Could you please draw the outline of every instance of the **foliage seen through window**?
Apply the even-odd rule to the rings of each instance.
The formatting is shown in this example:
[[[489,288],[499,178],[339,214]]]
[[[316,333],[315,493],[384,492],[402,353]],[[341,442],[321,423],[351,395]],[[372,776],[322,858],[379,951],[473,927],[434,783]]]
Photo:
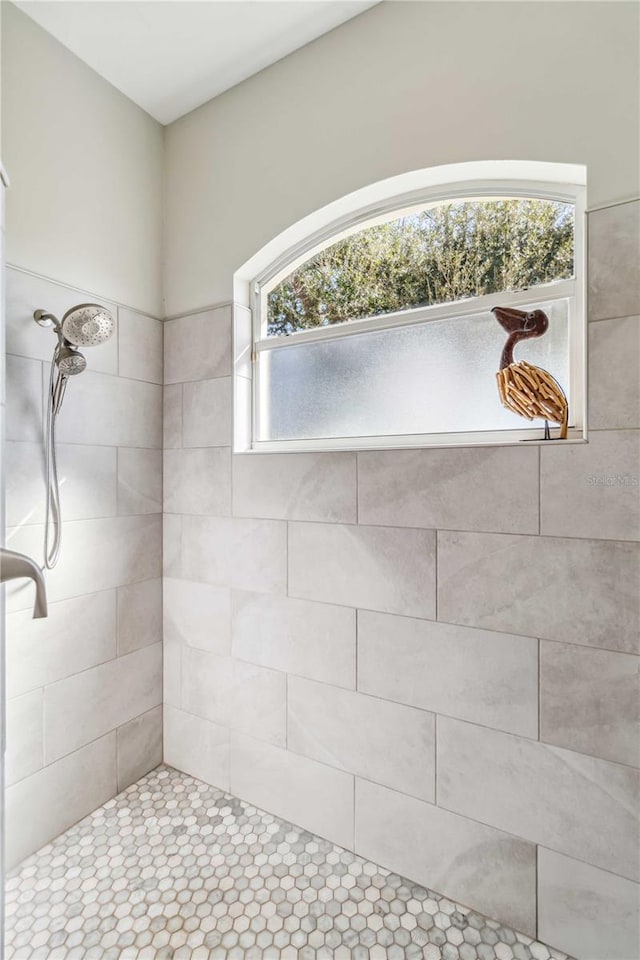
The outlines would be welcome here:
[[[329,246],[300,266],[268,294],[268,335],[276,336],[383,314],[506,291],[518,291],[574,276],[574,234],[573,205],[549,200],[515,199],[465,200],[444,203],[359,232]]]

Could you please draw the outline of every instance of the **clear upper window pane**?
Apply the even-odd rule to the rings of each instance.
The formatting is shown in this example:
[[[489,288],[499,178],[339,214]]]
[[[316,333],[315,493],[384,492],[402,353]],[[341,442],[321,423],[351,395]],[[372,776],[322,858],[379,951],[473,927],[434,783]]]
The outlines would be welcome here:
[[[499,199],[459,200],[429,206],[422,210],[358,232],[323,249],[291,273],[267,295],[268,336],[278,336],[422,306],[453,302],[486,294],[523,290],[574,276],[574,205],[545,199],[503,198]]]
[[[260,440],[269,441],[300,439],[393,436],[520,429],[530,424],[501,406],[495,379],[506,334],[490,311],[471,315],[316,341],[296,343],[262,352],[260,368]],[[549,329],[543,337],[527,340],[516,347],[515,360],[524,359],[549,371],[569,395],[568,338],[569,298],[528,305],[526,309],[542,308],[549,316]],[[541,427],[542,420],[530,425]]]

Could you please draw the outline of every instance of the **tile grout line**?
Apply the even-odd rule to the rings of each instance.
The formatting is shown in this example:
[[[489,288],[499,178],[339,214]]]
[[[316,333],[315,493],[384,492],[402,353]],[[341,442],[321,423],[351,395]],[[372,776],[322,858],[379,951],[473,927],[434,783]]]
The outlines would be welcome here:
[[[537,465],[538,481],[537,514],[538,512],[537,522],[538,520],[537,527],[538,536],[541,536],[541,515],[542,493],[541,478],[542,456],[542,448],[538,447]]]
[[[638,772],[638,767],[627,762],[587,753],[574,748],[544,740],[539,740],[537,734],[528,734],[501,727],[494,726],[454,714],[397,700],[319,679],[313,678],[303,674],[290,672],[262,663],[236,656],[232,659],[259,667],[268,672],[287,675],[295,679],[336,690],[340,693],[355,695],[366,700],[374,700],[404,708],[409,711],[427,716],[438,716],[442,719],[473,727],[486,732],[526,741],[532,744],[551,748],[594,760],[598,763],[611,764],[617,767]],[[337,770],[344,769],[326,760],[318,760],[311,755],[290,751]],[[202,648],[190,647],[180,644],[180,650],[191,649],[203,653],[211,652]],[[254,734],[245,734],[262,742],[270,742]],[[225,659],[225,655],[213,654],[216,658]],[[185,708],[181,708],[194,716],[198,716]],[[405,792],[398,789],[399,794]],[[210,721],[216,723],[220,721]]]
[[[593,864],[591,862],[557,848],[541,844],[537,841],[528,838],[499,826],[466,814],[463,814],[449,807],[443,806],[416,796],[416,795],[397,790],[387,785],[363,776],[354,774],[341,768],[333,767],[325,762],[316,760],[308,757],[304,754],[290,751],[293,756],[304,758],[325,768],[332,770],[338,770],[344,774],[355,779],[360,779],[364,782],[373,784],[398,795],[424,804],[428,807],[436,807],[466,821],[477,824],[486,828],[493,830],[502,835],[509,836],[535,847],[536,846],[547,850],[558,855],[592,867],[597,870],[602,871],[610,875],[633,883],[634,881],[626,875],[615,872],[608,868]],[[119,726],[98,737],[69,754],[64,755],[60,760],[64,760],[87,747],[116,733],[119,727],[126,725],[121,723]],[[256,743],[268,744],[285,753],[284,747],[278,747],[268,741],[263,741],[250,734],[243,733],[235,728],[225,727],[230,736],[234,729],[235,730]],[[173,708],[189,714],[190,712],[181,707]],[[137,716],[143,716],[150,711],[148,710]],[[156,709],[159,704],[149,709],[151,710]],[[38,771],[31,776],[35,776],[42,771]],[[196,717],[199,715],[193,714],[188,715]],[[52,764],[59,762],[56,759]],[[213,721],[205,721],[207,722],[216,723]],[[251,802],[246,800],[243,802]]]
[[[336,607],[342,610],[358,610],[384,617],[395,617],[406,620],[416,620],[423,624],[440,625],[458,627],[464,631],[478,631],[503,636],[512,636],[526,640],[538,640],[537,635],[516,633],[512,630],[500,630],[490,627],[458,622],[453,620],[437,620],[420,615],[386,611],[367,607],[356,607],[347,604],[307,597],[301,597],[284,593],[275,593],[248,589],[244,587],[232,587],[226,583],[195,579],[181,574],[168,574],[163,575],[170,579],[257,594],[261,597],[296,600],[309,604]],[[163,572],[157,576],[140,578],[111,586],[92,589],[86,593],[63,596],[51,601],[52,605],[80,599],[157,579],[162,579]],[[550,637],[541,637],[547,642],[564,644],[585,650],[599,651],[629,656],[638,656],[637,652],[598,645],[579,643],[574,640],[568,641]],[[183,516],[193,516],[178,514],[145,514],[115,519],[147,518],[165,516],[175,517],[181,521]],[[7,616],[24,615],[33,608],[30,604],[25,606],[7,610]],[[633,544],[637,541],[612,541],[624,545]],[[96,519],[109,520],[114,518],[108,517]],[[182,532],[180,528],[180,542],[182,539]]]
[[[539,848],[540,850],[538,843],[535,846],[534,871],[534,881],[535,885],[534,889],[535,891],[534,895],[535,907],[535,937],[538,938],[539,934]]]
[[[357,778],[355,774],[353,775],[352,802],[353,811],[352,814],[352,840],[354,853],[356,850],[357,845],[356,840],[356,804]]]
[[[285,749],[288,750],[289,719],[289,675],[286,671],[284,675],[285,677]]]
[[[73,750],[42,764],[38,769],[6,786],[6,789],[11,789],[19,784],[23,784],[28,780],[36,777],[58,764],[66,761],[87,748],[107,738],[113,734],[117,735],[117,731],[128,724],[140,719],[163,705],[161,701],[131,718],[123,721],[105,732],[80,745]],[[43,739],[43,761],[45,745]]]
[[[434,621],[439,622],[438,617],[439,580],[438,551],[439,531],[436,529],[434,532],[434,537],[435,541],[434,546],[434,563],[435,585]]]
[[[537,688],[538,696],[537,700],[538,714],[538,731],[537,738],[541,743],[541,696],[542,692],[541,683],[541,645],[542,641],[539,637],[537,640]]]
[[[359,618],[359,611],[356,607],[355,612],[355,691],[359,692]]]
[[[434,715],[434,804],[439,807],[438,800],[438,715],[436,712]]]

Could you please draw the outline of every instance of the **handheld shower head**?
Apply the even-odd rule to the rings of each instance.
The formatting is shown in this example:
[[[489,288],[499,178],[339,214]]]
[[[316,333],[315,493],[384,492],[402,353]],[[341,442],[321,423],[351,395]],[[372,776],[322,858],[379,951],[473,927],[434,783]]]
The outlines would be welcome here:
[[[115,330],[115,321],[111,313],[105,308],[97,304],[81,304],[66,312],[62,319],[61,330],[66,341],[76,346],[91,346],[103,344],[112,336]]]
[[[61,374],[67,377],[79,374],[83,372],[87,365],[85,357],[73,347],[69,346],[61,346],[56,353],[55,361]]]
[[[46,569],[53,569],[57,563],[61,547],[61,526],[62,518],[56,454],[55,430],[57,417],[62,406],[69,378],[83,372],[87,366],[86,359],[77,347],[93,346],[105,343],[115,333],[116,323],[111,312],[99,304],[87,303],[75,306],[66,312],[61,321],[54,315],[40,308],[33,313],[33,320],[44,328],[50,327],[57,338],[50,370],[45,437],[47,490],[44,542]]]

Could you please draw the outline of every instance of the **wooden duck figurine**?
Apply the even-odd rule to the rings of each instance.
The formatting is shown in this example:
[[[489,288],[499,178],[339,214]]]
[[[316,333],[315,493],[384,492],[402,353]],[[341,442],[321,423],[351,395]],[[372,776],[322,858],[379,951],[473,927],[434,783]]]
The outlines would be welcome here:
[[[509,334],[502,353],[499,372],[496,374],[500,399],[506,408],[530,420],[541,418],[545,420],[545,439],[550,439],[548,420],[560,424],[560,439],[566,439],[568,423],[568,404],[565,394],[555,379],[545,370],[523,361],[514,361],[513,352],[515,345],[522,340],[540,337],[547,331],[549,324],[548,316],[540,309],[528,312],[512,308],[495,307],[491,311],[504,329]]]

